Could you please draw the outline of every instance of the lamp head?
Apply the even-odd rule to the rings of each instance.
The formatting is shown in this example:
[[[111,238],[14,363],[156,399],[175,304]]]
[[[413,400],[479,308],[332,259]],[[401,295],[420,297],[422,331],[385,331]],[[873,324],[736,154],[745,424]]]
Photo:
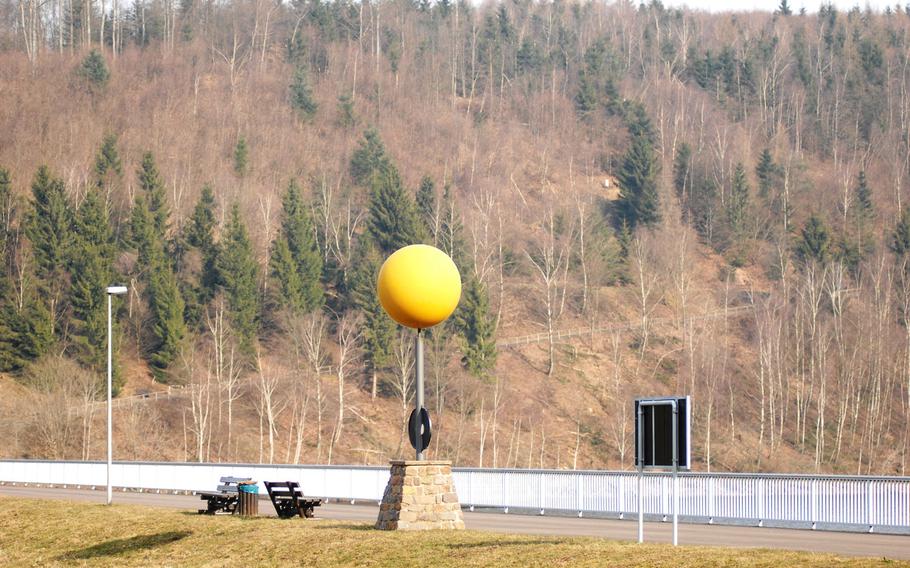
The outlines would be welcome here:
[[[110,295],[121,295],[127,293],[127,287],[120,285],[115,285],[113,286],[108,286],[106,289],[106,293]]]

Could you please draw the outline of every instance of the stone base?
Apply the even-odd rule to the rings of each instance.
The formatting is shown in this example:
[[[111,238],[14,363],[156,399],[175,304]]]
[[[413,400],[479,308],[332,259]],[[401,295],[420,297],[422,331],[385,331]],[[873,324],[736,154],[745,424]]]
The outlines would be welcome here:
[[[463,516],[453,482],[450,461],[416,461],[390,460],[391,475],[383,496],[379,514],[375,527],[381,530],[465,529]]]

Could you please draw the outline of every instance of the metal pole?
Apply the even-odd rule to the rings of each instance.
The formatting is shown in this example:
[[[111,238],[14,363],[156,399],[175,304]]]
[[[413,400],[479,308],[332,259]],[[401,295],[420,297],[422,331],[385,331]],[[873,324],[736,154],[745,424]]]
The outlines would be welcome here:
[[[416,400],[415,404],[416,412],[419,414],[424,404],[424,355],[422,335],[420,329],[417,330],[416,351]],[[416,452],[416,461],[423,461],[424,457],[422,443],[422,421],[418,420],[415,428]]]
[[[644,448],[643,408],[643,404],[639,403],[638,408],[638,418],[637,422],[638,438],[638,449],[637,447],[638,466],[638,542],[643,543],[644,536],[643,525],[643,470]]]
[[[678,546],[678,511],[679,507],[678,494],[678,465],[679,461],[678,450],[678,405],[675,399],[672,403],[673,420],[672,427],[672,438],[673,448],[672,452],[673,460],[673,546]]]
[[[107,382],[107,465],[106,469],[107,477],[107,503],[109,506],[112,502],[111,472],[112,460],[112,322],[111,307],[112,301],[111,294],[107,293],[108,323]]]

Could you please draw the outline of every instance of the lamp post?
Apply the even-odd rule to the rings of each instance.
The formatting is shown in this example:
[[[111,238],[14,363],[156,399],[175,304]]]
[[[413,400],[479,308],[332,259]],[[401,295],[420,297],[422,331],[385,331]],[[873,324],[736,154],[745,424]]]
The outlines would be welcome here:
[[[112,296],[125,294],[127,291],[127,286],[115,286],[106,287],[107,300],[108,330],[107,369],[107,465],[106,470],[107,484],[107,503],[109,506],[112,502],[111,470],[112,462]]]

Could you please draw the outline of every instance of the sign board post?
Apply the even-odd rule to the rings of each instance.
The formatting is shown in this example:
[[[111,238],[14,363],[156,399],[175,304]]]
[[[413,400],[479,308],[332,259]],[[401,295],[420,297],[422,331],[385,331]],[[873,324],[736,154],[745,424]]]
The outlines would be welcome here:
[[[672,472],[673,486],[673,546],[678,545],[678,536],[679,484],[678,473],[681,468],[686,470],[690,469],[690,449],[691,443],[690,420],[691,405],[688,397],[640,398],[635,400],[635,409],[636,427],[635,431],[636,463],[638,470],[638,499],[639,515],[638,540],[641,544],[644,540],[644,510],[643,483],[644,469],[668,471]]]

